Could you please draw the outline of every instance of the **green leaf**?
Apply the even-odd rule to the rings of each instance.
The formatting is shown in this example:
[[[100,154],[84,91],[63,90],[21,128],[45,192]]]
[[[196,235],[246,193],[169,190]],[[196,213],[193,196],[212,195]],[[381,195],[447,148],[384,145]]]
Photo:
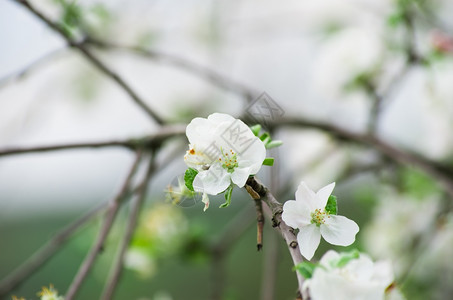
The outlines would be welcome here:
[[[270,140],[270,134],[266,132],[265,132],[259,137],[261,141],[262,141],[266,144],[264,141],[266,140]]]
[[[274,158],[270,157],[271,158],[265,158],[263,162],[263,165],[269,166],[273,166],[274,162]]]
[[[293,270],[295,270],[299,272],[304,278],[308,279],[312,277],[314,271],[318,265],[307,261],[304,261],[293,267]]]
[[[346,265],[350,261],[354,259],[358,259],[360,255],[359,251],[356,249],[354,249],[348,252],[341,253],[340,257],[336,263],[336,267],[340,268]]]
[[[194,179],[195,177],[198,173],[198,171],[192,168],[188,168],[185,172],[184,177],[185,185],[190,191],[194,191],[193,184]]]
[[[231,198],[233,189],[233,185],[230,185],[225,191],[225,200],[227,201],[218,207],[222,208],[227,207],[231,204]]]
[[[326,212],[332,215],[336,215],[337,213],[337,200],[335,196],[331,195],[330,195],[326,205],[325,208]]]
[[[260,134],[261,128],[262,128],[260,124],[256,124],[256,125],[250,127],[250,128],[255,136],[258,136],[259,132]]]
[[[266,144],[265,145],[266,149],[269,149],[281,146],[283,143],[282,141],[278,140],[272,140],[274,141],[270,141]]]

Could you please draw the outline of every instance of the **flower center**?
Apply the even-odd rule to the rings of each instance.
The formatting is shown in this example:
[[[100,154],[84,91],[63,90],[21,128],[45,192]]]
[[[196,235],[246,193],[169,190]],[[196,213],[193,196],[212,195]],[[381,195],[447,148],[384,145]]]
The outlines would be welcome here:
[[[312,224],[316,224],[318,226],[325,223],[325,218],[328,217],[328,213],[323,209],[316,209],[315,211],[311,213],[311,218],[312,218],[311,222]]]
[[[225,168],[230,173],[232,173],[236,167],[238,167],[237,157],[237,153],[230,149],[230,151],[223,151],[223,149],[221,149],[221,157],[218,158],[219,162],[221,162],[224,169]]]

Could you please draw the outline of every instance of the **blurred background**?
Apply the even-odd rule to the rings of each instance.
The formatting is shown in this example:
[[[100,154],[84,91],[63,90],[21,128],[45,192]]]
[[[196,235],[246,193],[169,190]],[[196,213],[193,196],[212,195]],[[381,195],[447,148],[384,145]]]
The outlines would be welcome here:
[[[392,260],[397,285],[409,299],[450,299],[453,294],[453,231],[452,206],[453,159],[453,2],[445,0],[372,0],[266,1],[160,1],[30,0],[31,5],[60,27],[68,39],[81,44],[124,80],[161,118],[170,123],[187,124],[193,117],[205,117],[216,111],[239,117],[247,114],[255,98],[265,91],[282,110],[284,119],[309,120],[311,125],[272,127],[273,137],[284,142],[283,146],[267,154],[276,158],[274,167],[263,167],[258,175],[271,188],[281,203],[292,198],[299,182],[304,179],[314,191],[335,180],[340,214],[356,221],[361,229],[353,247],[370,254],[371,258]],[[159,170],[151,179],[136,233],[126,257],[126,269],[113,299],[293,299],[297,284],[286,245],[266,221],[263,252],[257,253],[254,204],[244,190],[235,190],[231,207],[219,209],[223,196],[212,197],[210,210],[203,212],[199,198],[189,205],[170,205],[166,191],[186,169],[183,158],[188,143],[184,137],[167,140],[157,156]],[[120,86],[96,67],[84,55],[16,0],[0,1],[0,149],[84,142],[92,142],[144,137],[159,128]],[[128,148],[112,147],[0,156],[0,278],[5,278],[60,230],[117,193],[135,156]],[[86,223],[47,263],[15,289],[2,296],[10,300],[12,294],[34,300],[41,286],[52,284],[64,295],[98,232],[102,220],[100,216]],[[100,255],[79,294],[80,299],[99,299],[126,225],[129,206],[124,205]],[[428,167],[383,154],[372,142],[340,138],[321,125],[326,123],[358,136],[371,136],[408,154],[423,158]],[[440,166],[450,178],[442,181],[429,168]],[[322,241],[314,259],[320,258],[329,246]],[[211,250],[231,238],[220,256]]]

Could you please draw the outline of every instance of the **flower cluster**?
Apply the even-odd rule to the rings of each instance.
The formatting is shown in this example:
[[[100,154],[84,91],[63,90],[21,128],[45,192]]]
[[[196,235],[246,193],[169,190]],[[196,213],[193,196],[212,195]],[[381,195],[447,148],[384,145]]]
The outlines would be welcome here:
[[[187,127],[186,133],[190,143],[184,159],[189,168],[184,175],[185,186],[189,191],[202,193],[206,211],[209,205],[208,194],[215,195],[224,192],[227,202],[221,206],[227,206],[230,201],[233,184],[243,188],[249,176],[258,172],[263,164],[268,164],[265,158],[266,148],[282,145],[280,141],[272,141],[267,132],[258,138],[258,134],[261,129],[259,125],[250,128],[241,121],[225,114],[214,113],[207,118],[194,118]],[[336,299],[374,300],[383,299],[386,290],[394,280],[390,264],[386,262],[373,263],[367,255],[354,252],[343,254],[330,250],[324,255],[319,263],[304,262],[294,267],[307,278],[301,290],[307,299],[319,300]],[[317,192],[313,191],[302,181],[295,194],[295,200],[288,200],[283,204],[282,221],[297,231],[297,241],[300,252],[307,260],[311,260],[320,243],[321,236],[330,244],[344,246],[353,244],[359,228],[355,222],[343,216],[337,215],[337,201],[335,196],[331,195],[336,183],[332,183],[322,188]],[[180,201],[178,197],[171,202]],[[181,195],[184,189],[180,187]]]

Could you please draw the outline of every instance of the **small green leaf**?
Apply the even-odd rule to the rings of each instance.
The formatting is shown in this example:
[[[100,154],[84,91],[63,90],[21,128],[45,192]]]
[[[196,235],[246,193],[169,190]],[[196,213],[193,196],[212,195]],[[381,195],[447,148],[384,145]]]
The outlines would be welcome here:
[[[273,166],[274,162],[274,158],[270,157],[271,158],[265,158],[263,162],[263,165],[269,166]]]
[[[255,136],[258,136],[259,132],[260,134],[261,128],[262,128],[260,124],[256,124],[256,125],[250,127],[250,128]]]
[[[194,179],[195,177],[198,173],[198,171],[192,168],[188,168],[185,173],[184,176],[185,185],[190,191],[194,191],[193,184]]]
[[[282,141],[278,140],[272,140],[274,141],[270,141],[266,144],[265,145],[266,149],[269,149],[281,146],[283,143]]]
[[[314,271],[318,265],[307,261],[303,261],[305,262],[300,263],[292,268],[295,270],[299,272],[304,278],[308,279],[312,277]]]
[[[227,201],[218,207],[222,208],[227,207],[231,204],[231,198],[233,189],[233,185],[230,185],[225,191],[225,200]]]
[[[354,259],[358,259],[360,255],[359,251],[357,249],[353,249],[352,251],[342,253],[340,257],[336,263],[336,267],[340,268],[346,265],[350,261]]]
[[[265,132],[259,137],[261,141],[262,141],[266,144],[264,141],[266,140],[270,140],[270,134],[266,132]]]
[[[325,208],[326,212],[332,215],[336,215],[337,213],[337,200],[335,196],[331,195],[330,195],[326,205]]]

